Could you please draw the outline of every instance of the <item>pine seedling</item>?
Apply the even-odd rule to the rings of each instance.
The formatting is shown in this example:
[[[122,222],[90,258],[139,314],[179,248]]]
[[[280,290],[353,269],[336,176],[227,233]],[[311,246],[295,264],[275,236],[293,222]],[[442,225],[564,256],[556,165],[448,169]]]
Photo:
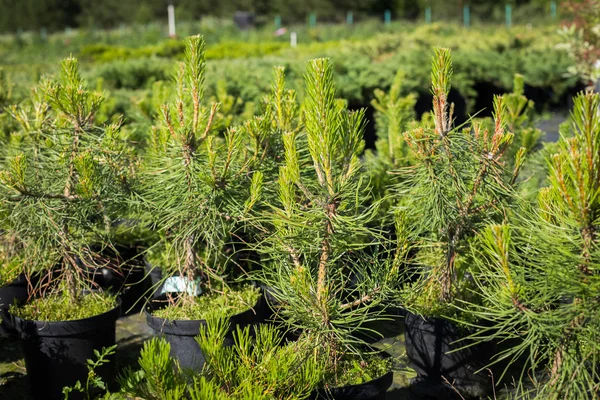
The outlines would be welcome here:
[[[513,144],[508,148],[505,158],[509,166],[513,166],[516,155],[520,148],[524,148],[527,155],[530,154],[539,146],[542,134],[541,130],[535,127],[534,120],[534,102],[526,97],[524,93],[524,79],[522,75],[515,74],[513,84],[513,91],[503,96],[505,104],[505,122],[508,131],[514,134]]]
[[[353,336],[369,318],[370,312],[386,291],[387,268],[365,249],[375,248],[380,241],[379,232],[368,227],[376,214],[376,207],[363,204],[370,190],[360,175],[361,165],[359,156],[363,148],[364,111],[348,111],[344,102],[336,100],[332,63],[327,59],[316,59],[309,62],[305,76],[306,96],[302,109],[304,125],[301,129],[283,129],[281,133],[285,152],[285,159],[279,170],[278,197],[267,200],[270,211],[265,214],[262,227],[267,236],[260,249],[265,257],[265,283],[271,287],[278,313],[290,326],[301,328],[305,337],[310,337],[315,345],[315,352],[321,354],[330,365],[336,365],[345,351],[359,342]],[[275,115],[291,115],[284,111]],[[287,120],[278,116],[278,121]]]
[[[285,71],[283,67],[275,67],[273,73],[273,82],[271,92],[263,101],[261,114],[253,117],[244,123],[243,127],[249,136],[250,143],[249,147],[254,161],[265,177],[266,182],[275,182],[278,174],[278,168],[283,159],[284,152],[283,137],[287,135],[296,135],[301,127],[298,116],[299,110],[295,91],[287,88],[285,84]],[[276,185],[265,185],[264,189],[267,196],[276,195]]]
[[[184,62],[179,65],[176,83],[177,97],[175,101],[162,107],[162,123],[153,131],[142,191],[142,199],[146,212],[153,224],[162,234],[162,240],[158,245],[170,250],[164,256],[165,270],[186,279],[185,295],[181,299],[185,302],[190,302],[200,290],[198,284],[209,290],[223,287],[226,283],[227,258],[224,254],[224,247],[243,217],[257,202],[262,188],[262,172],[253,170],[257,157],[249,150],[250,139],[245,128],[235,127],[228,128],[225,132],[220,132],[213,126],[220,104],[214,103],[207,107],[203,104],[205,77],[204,39],[199,35],[187,39]]]
[[[307,342],[285,342],[285,333],[273,325],[263,324],[254,329],[250,327],[238,328],[232,333],[233,345],[225,345],[225,336],[231,330],[227,319],[220,316],[213,315],[207,319],[207,324],[201,325],[197,341],[206,357],[206,362],[201,373],[191,376],[178,369],[176,364],[169,354],[170,344],[163,338],[155,338],[144,343],[138,362],[140,367],[136,370],[127,368],[119,379],[121,396],[113,394],[116,399],[144,398],[149,400],[178,399],[204,400],[227,399],[309,399],[313,390],[322,380],[325,372],[319,360],[311,354],[312,348]]]
[[[88,90],[80,74],[77,61],[71,57],[62,62],[59,82],[47,81],[34,96],[32,106],[26,108],[12,107],[10,111],[22,128],[14,139],[0,170],[0,208],[5,218],[6,230],[19,239],[21,250],[19,260],[27,271],[50,269],[60,265],[60,274],[54,274],[49,290],[65,293],[75,304],[86,289],[94,289],[85,267],[95,267],[94,254],[89,244],[93,237],[102,237],[113,216],[121,211],[127,191],[128,181],[121,146],[115,138],[120,125],[95,126],[94,117],[103,100],[102,94]]]
[[[375,98],[370,102],[376,111],[375,119],[377,127],[378,139],[376,145],[378,153],[382,155],[389,164],[394,167],[402,165],[407,162],[408,155],[408,149],[403,137],[403,133],[408,127],[409,123],[415,119],[414,107],[416,103],[416,96],[412,93],[403,97],[404,81],[406,78],[404,71],[398,70],[389,92],[386,93],[377,88],[374,93]]]
[[[596,399],[600,390],[600,377],[596,366],[600,356],[599,337],[600,327],[598,323],[600,306],[597,295],[600,285],[598,274],[599,251],[598,228],[600,181],[600,95],[592,93],[581,93],[575,99],[569,136],[561,136],[557,153],[548,158],[549,170],[549,186],[539,192],[537,208],[523,211],[511,227],[494,225],[480,238],[483,250],[476,253],[477,267],[473,276],[484,301],[472,310],[485,322],[476,339],[517,339],[514,346],[500,353],[497,358],[514,361],[524,355],[528,356],[520,378],[533,380],[533,397],[543,399]]]
[[[170,344],[163,338],[154,338],[145,342],[141,351],[138,361],[140,369],[136,370],[129,368],[119,377],[119,381],[121,388],[121,392],[129,398],[132,396],[139,397],[150,400],[178,400],[184,398],[186,391],[186,385],[184,381],[180,376],[175,361],[169,356]]]
[[[432,83],[434,128],[421,127],[405,133],[404,138],[411,150],[415,161],[414,165],[399,169],[401,180],[397,187],[396,197],[399,210],[406,213],[411,233],[417,236],[414,264],[420,267],[417,272],[422,275],[416,284],[408,290],[407,303],[423,311],[438,313],[446,307],[459,292],[464,272],[462,264],[466,259],[466,248],[471,237],[489,221],[503,218],[504,209],[511,201],[516,179],[524,159],[524,149],[518,150],[513,169],[507,171],[504,156],[513,139],[513,134],[506,131],[506,99],[497,96],[494,101],[494,124],[491,131],[476,122],[469,127],[453,127],[453,106],[448,103],[452,66],[449,49],[436,49],[432,61]]]
[[[197,339],[207,361],[202,373],[232,398],[246,399],[250,393],[252,398],[268,398],[297,399],[308,398],[313,390],[323,379],[325,372],[319,358],[312,354],[313,344],[306,341],[287,342],[284,338],[284,334],[278,327],[268,324],[259,325],[251,334],[251,327],[237,327],[233,334],[234,346],[225,346],[224,341],[225,335],[230,330],[228,323],[221,318],[213,318],[200,328],[200,334]]]
[[[405,73],[399,69],[388,93],[376,88],[374,94],[375,98],[370,102],[375,110],[375,120],[377,135],[377,140],[375,144],[376,153],[369,150],[365,151],[365,164],[369,172],[376,196],[380,198],[384,197],[397,176],[389,173],[400,167],[409,166],[411,162],[409,148],[402,134],[408,129],[410,123],[416,119],[414,108],[417,99],[414,93],[403,96]]]

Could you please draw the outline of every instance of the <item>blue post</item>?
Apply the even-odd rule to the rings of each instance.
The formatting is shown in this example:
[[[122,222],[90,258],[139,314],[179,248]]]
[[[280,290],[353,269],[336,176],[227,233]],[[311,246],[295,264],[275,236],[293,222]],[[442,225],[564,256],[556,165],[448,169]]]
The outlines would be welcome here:
[[[505,19],[506,25],[509,29],[512,25],[512,9],[511,5],[507,4],[505,7]]]
[[[312,29],[313,28],[316,26],[317,19],[316,12],[315,14],[314,12],[310,14],[309,19],[309,25]]]
[[[347,13],[346,20],[347,25],[352,25],[353,23],[353,13],[352,11],[348,11]]]
[[[463,18],[464,26],[468,28],[469,26],[470,28],[470,10],[469,5],[464,5],[463,10]]]
[[[557,16],[557,4],[555,0],[552,0],[550,4],[551,12],[551,16],[552,18],[556,18]]]
[[[275,16],[274,20],[275,28],[276,30],[280,28],[281,28],[281,16],[277,15],[279,16]]]
[[[431,6],[427,6],[425,10],[425,21],[428,25],[429,24],[432,22],[432,13]]]
[[[385,10],[384,17],[384,21],[386,26],[389,26],[391,23],[391,10]]]

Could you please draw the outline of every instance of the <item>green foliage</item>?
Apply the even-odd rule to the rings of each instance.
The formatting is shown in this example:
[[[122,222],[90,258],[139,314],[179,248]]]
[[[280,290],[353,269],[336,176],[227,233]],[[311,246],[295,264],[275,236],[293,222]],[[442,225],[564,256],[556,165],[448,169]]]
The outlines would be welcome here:
[[[4,70],[0,67],[0,143],[4,143],[5,137],[3,136],[8,136],[12,127],[9,123],[5,109],[13,100],[13,89],[14,85],[10,78]]]
[[[410,123],[416,118],[414,110],[416,102],[416,95],[412,93],[404,96],[404,83],[406,79],[405,73],[399,69],[388,94],[378,88],[374,94],[375,98],[370,102],[375,110],[375,120],[377,135],[377,140],[375,144],[376,152],[367,150],[365,154],[365,164],[371,178],[374,193],[377,199],[385,197],[388,193],[388,189],[397,177],[389,173],[393,170],[411,164],[409,147],[403,137],[403,132],[408,128]]]
[[[436,49],[432,62],[432,86],[434,127],[424,126],[405,133],[404,138],[410,148],[415,161],[414,165],[399,169],[400,178],[395,197],[399,211],[407,216],[409,236],[414,244],[414,256],[410,261],[415,272],[422,277],[407,291],[406,304],[421,312],[436,313],[464,290],[462,280],[469,261],[467,248],[471,237],[489,221],[503,218],[506,208],[512,200],[515,181],[522,163],[521,150],[512,170],[505,171],[505,154],[515,136],[506,130],[506,100],[502,97],[496,97],[494,107],[494,124],[492,132],[474,121],[469,128],[452,126],[453,105],[448,104],[452,68],[449,49]]]
[[[598,337],[598,303],[596,294],[599,287],[597,266],[599,253],[597,236],[599,208],[598,197],[600,167],[598,153],[600,142],[600,122],[597,111],[600,104],[600,96],[592,93],[583,93],[575,97],[569,136],[562,136],[555,153],[549,157],[549,186],[540,191],[537,207],[522,211],[511,225],[491,226],[479,239],[481,244],[476,250],[474,278],[484,301],[473,309],[473,313],[484,320],[486,327],[481,327],[474,338],[481,341],[491,337],[498,339],[517,339],[514,346],[501,352],[497,359],[515,360],[522,355],[527,358],[521,377],[522,381],[531,380],[532,385],[523,384],[520,390],[536,398],[565,399],[584,399],[597,397],[600,378],[595,366],[599,356]]]
[[[23,271],[18,255],[19,251],[19,243],[16,237],[6,234],[2,234],[0,237],[0,287],[9,284],[19,276]]]
[[[170,75],[167,71],[167,67],[164,61],[153,59],[140,59],[129,61],[117,61],[100,65],[95,71],[96,75],[100,77],[113,88],[137,89],[144,88],[150,88],[154,82],[167,80]]]
[[[505,122],[508,130],[514,134],[513,145],[509,147],[507,155],[507,160],[513,160],[517,163],[522,162],[517,159],[517,154],[523,147],[525,153],[518,157],[522,157],[534,151],[539,145],[542,132],[534,126],[534,102],[528,99],[524,94],[524,79],[522,75],[516,74],[514,78],[513,91],[503,96],[505,103],[505,109],[506,113]],[[510,168],[514,165],[511,162]]]
[[[22,306],[11,305],[10,310],[11,313],[23,319],[38,321],[69,321],[83,319],[102,314],[111,310],[118,304],[114,295],[93,293],[82,296],[76,300],[70,297],[67,289],[63,292],[35,299]]]
[[[156,310],[153,315],[171,320],[206,320],[215,315],[226,318],[253,308],[256,304],[260,295],[260,290],[251,286],[247,286],[237,290],[226,289],[224,293],[220,294],[209,294],[198,297],[190,302],[175,306],[171,305],[159,310]]]
[[[145,342],[140,354],[138,361],[140,369],[136,370],[131,369],[127,369],[119,379],[122,393],[128,396],[140,397],[149,400],[179,400],[183,398],[186,391],[186,385],[179,375],[175,362],[169,355],[170,347],[169,343],[163,338],[154,338]]]
[[[201,327],[197,340],[206,358],[206,365],[202,373],[225,392],[228,398],[242,399],[251,398],[263,399],[267,398],[298,399],[307,398],[315,387],[322,381],[324,373],[322,361],[313,352],[315,344],[305,340],[285,343],[283,331],[272,325],[260,325],[252,337],[250,327],[241,328],[237,327],[234,333],[234,346],[225,346],[223,340],[229,327],[224,318],[212,318],[207,325]]]
[[[223,248],[231,239],[243,215],[249,211],[259,198],[262,186],[262,172],[253,169],[260,153],[247,151],[251,139],[247,129],[232,126],[223,131],[218,130],[219,124],[223,129],[228,123],[225,116],[217,117],[220,104],[214,103],[208,107],[203,104],[205,76],[205,42],[200,36],[188,38],[184,62],[179,65],[176,85],[177,97],[174,102],[163,105],[161,109],[162,119],[153,131],[142,176],[141,194],[140,199],[144,218],[148,218],[161,233],[158,246],[170,252],[163,257],[170,264],[161,266],[171,274],[186,277],[191,283],[199,276],[204,286],[210,290],[215,286],[227,285],[225,280],[230,264]],[[233,108],[233,102],[225,96],[226,106]],[[189,296],[183,296],[182,301],[190,301]]]
[[[92,400],[93,398],[91,392],[95,390],[107,391],[106,384],[100,376],[98,376],[95,369],[110,362],[109,357],[115,354],[116,345],[107,348],[103,347],[101,352],[93,350],[97,360],[87,360],[88,376],[84,387],[81,381],[77,381],[73,387],[63,387],[63,393],[66,400],[68,400],[70,393],[77,392],[84,394],[86,400]]]
[[[359,156],[363,148],[364,111],[349,111],[344,101],[336,100],[336,90],[333,79],[333,65],[329,59],[316,59],[309,62],[305,76],[306,94],[302,108],[302,124],[298,124],[298,129],[280,131],[284,148],[284,163],[279,167],[278,196],[265,197],[266,209],[257,221],[266,238],[258,247],[265,263],[262,279],[271,290],[278,316],[290,327],[300,328],[303,332],[300,340],[309,340],[315,344],[315,350],[326,371],[330,371],[347,352],[359,352],[358,347],[362,342],[354,335],[363,329],[362,324],[375,316],[375,309],[386,295],[389,282],[393,279],[394,270],[388,263],[378,259],[381,239],[378,231],[368,226],[374,219],[378,207],[365,204],[370,189],[360,176],[361,168]],[[289,106],[294,105],[291,96]],[[281,111],[278,115],[290,115]]]
[[[95,236],[101,243],[105,228],[122,208],[128,191],[128,160],[121,144],[116,138],[120,125],[96,126],[93,120],[103,101],[102,94],[88,90],[80,74],[77,60],[70,58],[63,61],[59,82],[47,81],[34,93],[31,103],[9,108],[10,112],[21,127],[11,137],[11,142],[0,163],[0,214],[4,215],[3,228],[8,235],[16,238],[19,244],[16,260],[20,261],[22,270],[29,272],[62,266],[61,273],[55,274],[52,284],[43,289],[51,291],[66,289],[74,305],[82,290],[92,288],[84,266],[95,267],[94,254],[89,244]]]
[[[392,369],[392,364],[391,359],[383,358],[378,355],[366,355],[362,357],[358,357],[355,355],[349,355],[343,358],[337,371],[339,376],[333,378],[329,377],[331,383],[331,387],[359,385],[383,376]],[[328,388],[328,383],[324,388]]]
[[[206,358],[204,369],[200,375],[189,376],[178,369],[173,359],[169,357],[170,345],[162,338],[155,338],[145,343],[139,359],[140,370],[127,369],[119,380],[121,385],[120,395],[131,398],[131,396],[152,400],[179,399],[188,398],[192,400],[239,399],[307,399],[314,388],[322,381],[324,374],[321,364],[313,354],[314,344],[308,341],[284,342],[284,332],[272,325],[259,325],[252,336],[250,327],[238,328],[233,333],[233,346],[224,345],[225,334],[230,330],[226,319],[214,315],[209,318],[207,325],[202,325],[197,340]]]
[[[576,16],[575,22],[569,25],[565,23],[560,32],[562,40],[559,46],[567,52],[571,58],[575,61],[574,65],[570,66],[568,72],[579,79],[586,84],[588,88],[593,88],[600,77],[600,71],[597,65],[598,56],[600,55],[600,5],[595,1],[584,1],[578,2],[572,1],[567,5]]]

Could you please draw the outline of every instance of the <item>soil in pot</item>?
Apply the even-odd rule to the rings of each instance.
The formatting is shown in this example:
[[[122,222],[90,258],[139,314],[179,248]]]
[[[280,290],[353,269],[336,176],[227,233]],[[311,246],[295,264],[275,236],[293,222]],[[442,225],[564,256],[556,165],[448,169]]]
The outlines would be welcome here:
[[[262,295],[259,289],[249,286],[238,291],[231,291],[224,295],[206,295],[197,297],[195,301],[182,306],[176,305],[170,305],[167,298],[169,294],[162,295],[152,301],[146,311],[147,322],[157,335],[163,335],[171,346],[170,355],[178,362],[180,367],[197,371],[201,370],[205,360],[195,337],[199,335],[200,326],[206,324],[205,318],[212,313],[222,313],[230,318],[230,330],[254,324],[258,322],[259,309]],[[231,339],[226,337],[226,344],[231,344]]]
[[[347,360],[342,361],[341,369],[343,370],[342,376],[338,377],[338,382],[335,386],[331,385],[314,391],[311,397],[315,399],[346,400],[384,400],[388,389],[391,385],[393,380],[393,376],[391,359],[389,354],[383,353],[384,354],[368,356],[363,359],[353,357]]]
[[[34,399],[58,400],[64,398],[62,392],[63,386],[73,386],[78,380],[85,384],[87,377],[87,359],[95,359],[94,350],[101,351],[103,347],[113,346],[115,342],[115,327],[116,321],[120,315],[120,301],[113,298],[112,302],[108,301],[100,307],[86,307],[90,310],[97,310],[103,307],[103,312],[96,315],[76,319],[61,321],[53,321],[30,319],[26,316],[18,317],[19,310],[11,309],[12,316],[16,330],[20,333],[28,378]],[[97,368],[96,373],[110,386],[114,381],[114,361]],[[26,309],[27,305],[21,309],[28,315],[33,307]],[[73,399],[82,398],[74,395]]]
[[[22,304],[27,300],[29,293],[28,288],[29,284],[25,275],[21,273],[18,277],[8,284],[0,287],[0,316],[1,320],[0,325],[0,336],[6,336],[16,334],[12,321],[8,313],[9,306],[16,304]]]
[[[493,382],[487,370],[479,371],[490,363],[495,351],[495,346],[491,343],[482,343],[463,348],[470,343],[462,339],[469,335],[466,331],[447,319],[421,316],[410,313],[405,316],[405,334],[406,352],[411,364],[418,374],[410,388],[421,395],[446,398],[454,398],[458,394],[444,383],[444,378],[451,382],[464,398],[475,398],[484,397],[492,392]]]

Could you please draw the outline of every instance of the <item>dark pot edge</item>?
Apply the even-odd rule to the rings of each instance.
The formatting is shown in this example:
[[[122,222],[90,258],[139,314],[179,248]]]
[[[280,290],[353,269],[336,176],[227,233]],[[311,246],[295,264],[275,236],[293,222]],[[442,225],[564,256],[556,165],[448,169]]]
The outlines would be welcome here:
[[[152,310],[152,305],[150,305],[145,307],[144,311],[146,315],[146,319],[148,326],[157,332],[164,334],[169,334],[181,336],[197,336],[201,325],[206,325],[206,320],[171,320],[154,316],[151,312]],[[230,316],[229,319],[232,325],[235,325],[237,320],[243,321],[253,315],[258,315],[258,311],[264,294],[261,289],[261,293],[254,306],[240,313]]]
[[[17,331],[22,334],[40,336],[69,336],[91,330],[97,329],[97,325],[101,324],[105,321],[115,321],[121,316],[121,298],[116,297],[117,305],[112,309],[101,314],[82,319],[63,321],[44,321],[23,319],[17,316],[10,314]],[[72,327],[77,326],[80,329],[74,330]]]

